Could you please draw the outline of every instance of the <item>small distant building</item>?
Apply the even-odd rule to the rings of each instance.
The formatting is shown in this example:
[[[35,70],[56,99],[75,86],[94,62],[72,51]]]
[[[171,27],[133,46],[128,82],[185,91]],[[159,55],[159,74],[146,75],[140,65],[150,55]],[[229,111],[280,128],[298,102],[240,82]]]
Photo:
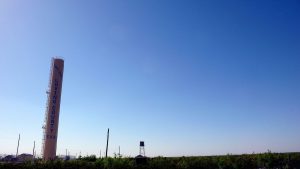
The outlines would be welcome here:
[[[139,155],[135,157],[135,160],[136,164],[140,165],[147,164],[147,162],[148,158],[144,156],[140,155]]]
[[[11,162],[16,161],[16,160],[15,156],[11,155],[8,155],[6,156],[1,160],[7,162]]]
[[[21,162],[30,161],[33,159],[33,155],[24,153],[19,155],[18,154],[17,161]]]
[[[76,158],[76,156],[70,155],[65,156],[67,155],[60,155],[56,157],[58,158],[58,159],[66,161],[71,160],[75,160]]]

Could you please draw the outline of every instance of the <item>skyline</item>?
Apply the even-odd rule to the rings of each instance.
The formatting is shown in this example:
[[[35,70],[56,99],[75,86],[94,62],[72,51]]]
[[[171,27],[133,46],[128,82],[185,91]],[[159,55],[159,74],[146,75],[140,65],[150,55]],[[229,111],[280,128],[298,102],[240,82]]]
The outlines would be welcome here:
[[[46,92],[48,85],[51,57],[61,56],[65,61],[57,145],[57,154],[65,154],[66,148],[74,155],[79,152],[97,155],[105,150],[107,127],[111,130],[109,149],[109,157],[121,147],[121,153],[127,156],[136,156],[139,151],[139,141],[145,141],[146,156],[175,156],[233,154],[273,151],[278,152],[300,151],[299,121],[300,117],[300,30],[300,4],[298,0],[284,1],[244,1],[234,0],[229,2],[220,0],[204,1],[140,1],[136,0],[122,1],[53,1],[43,2],[36,0],[23,1],[13,0],[2,0],[0,4],[0,124],[0,154],[15,154],[18,134],[21,133],[19,153],[31,153],[34,139],[36,143],[36,152],[40,154],[43,134],[42,128],[47,99]]]

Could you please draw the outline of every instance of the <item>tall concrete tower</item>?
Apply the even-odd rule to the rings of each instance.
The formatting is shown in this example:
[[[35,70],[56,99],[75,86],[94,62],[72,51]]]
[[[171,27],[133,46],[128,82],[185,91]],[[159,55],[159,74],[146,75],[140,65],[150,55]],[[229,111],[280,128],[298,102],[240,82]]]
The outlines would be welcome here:
[[[60,104],[61,98],[62,84],[63,78],[64,60],[59,58],[52,58],[51,68],[50,72],[49,89],[47,92],[48,97],[47,101],[47,105],[45,115],[45,122],[43,126],[44,131],[44,135],[42,149],[43,159],[46,160],[52,160],[55,158],[56,154],[57,142],[58,126],[59,120]]]

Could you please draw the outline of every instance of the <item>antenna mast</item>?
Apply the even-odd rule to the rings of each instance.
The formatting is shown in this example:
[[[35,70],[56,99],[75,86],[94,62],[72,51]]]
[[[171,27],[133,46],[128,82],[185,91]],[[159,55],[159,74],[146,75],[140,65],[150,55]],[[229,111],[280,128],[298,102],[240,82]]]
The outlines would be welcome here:
[[[33,161],[35,157],[35,142],[34,140],[33,153]]]
[[[109,135],[109,127],[107,133],[107,138],[106,151],[106,156],[105,157],[107,158],[108,149]]]
[[[16,155],[16,159],[18,155],[19,143],[20,139],[20,135],[19,133],[18,142]]]

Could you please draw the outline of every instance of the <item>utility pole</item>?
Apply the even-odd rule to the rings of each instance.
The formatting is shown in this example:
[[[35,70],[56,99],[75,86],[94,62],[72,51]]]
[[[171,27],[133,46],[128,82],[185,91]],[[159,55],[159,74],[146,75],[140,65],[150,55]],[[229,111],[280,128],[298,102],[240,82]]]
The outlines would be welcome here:
[[[107,158],[108,149],[109,135],[109,127],[107,133],[107,138],[106,151],[106,156],[105,157]]]
[[[120,145],[119,148],[119,154],[118,152],[119,157],[121,157],[120,150]]]
[[[18,142],[16,155],[16,159],[18,155],[19,143],[20,139],[20,135],[19,133]]]
[[[33,155],[32,153],[33,157],[32,157],[34,161],[35,155],[35,142],[34,140],[33,151]]]

